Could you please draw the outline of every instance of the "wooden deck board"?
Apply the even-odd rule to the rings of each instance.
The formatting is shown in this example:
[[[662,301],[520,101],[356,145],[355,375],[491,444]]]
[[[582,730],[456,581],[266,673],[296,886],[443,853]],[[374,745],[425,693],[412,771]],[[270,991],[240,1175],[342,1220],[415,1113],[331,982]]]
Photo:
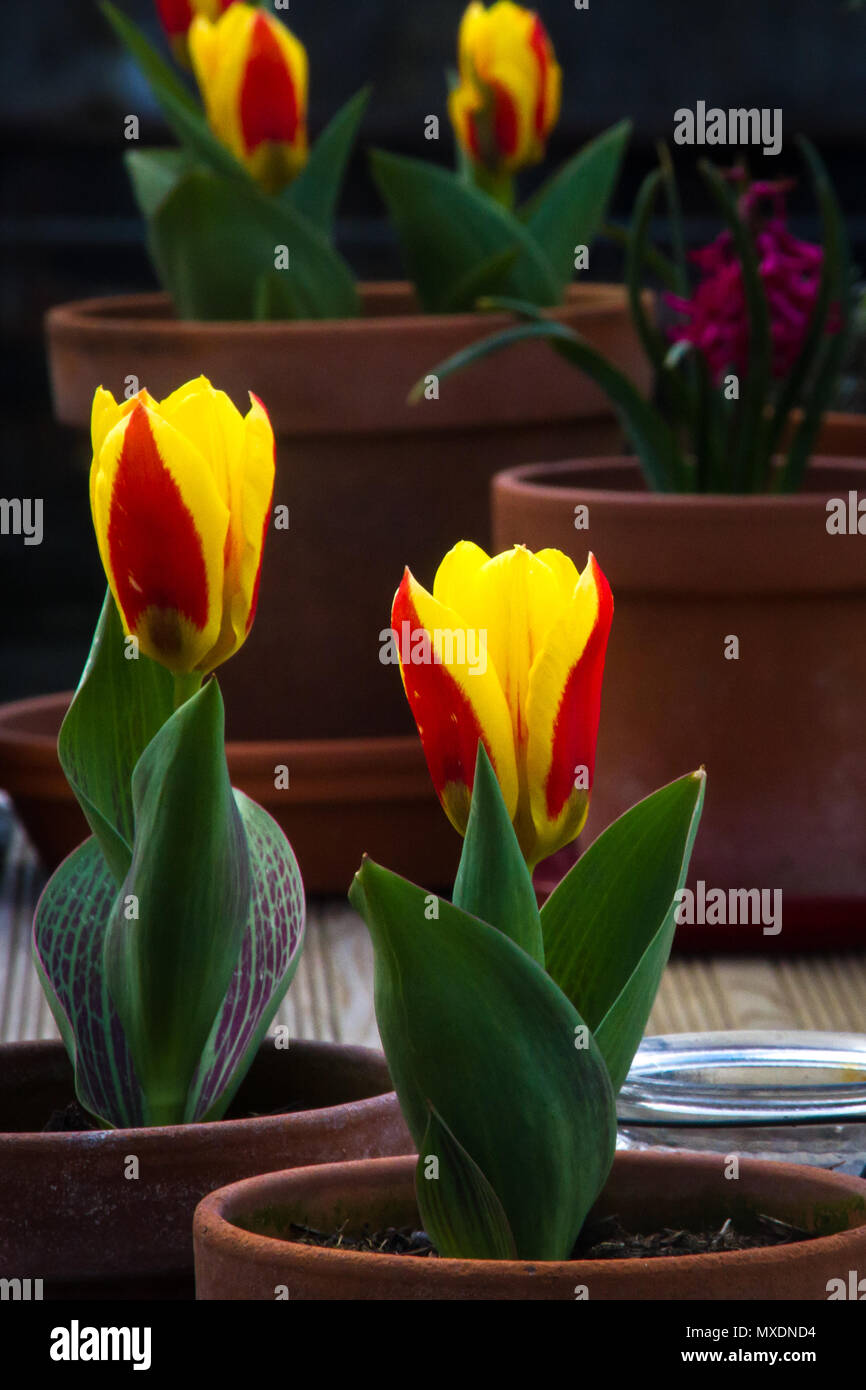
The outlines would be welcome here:
[[[866,1032],[866,951],[862,953],[765,957],[703,956],[674,958],[665,973],[648,1026],[649,1034],[733,1029],[780,1028]],[[310,904],[306,946],[294,981],[276,1021],[287,1026],[293,1036],[375,1046],[379,1045],[372,996],[373,958],[369,937],[362,922],[344,900],[320,900]],[[0,1041],[58,1036],[29,954],[30,921],[41,882],[39,867],[19,827],[14,824],[0,884]]]

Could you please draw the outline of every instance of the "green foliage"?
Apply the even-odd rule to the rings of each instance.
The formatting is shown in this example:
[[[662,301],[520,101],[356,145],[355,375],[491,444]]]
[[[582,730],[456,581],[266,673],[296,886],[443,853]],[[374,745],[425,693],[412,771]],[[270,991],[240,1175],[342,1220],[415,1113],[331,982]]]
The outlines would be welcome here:
[[[834,398],[850,334],[852,290],[848,247],[844,221],[823,163],[808,140],[798,139],[822,216],[824,257],[819,290],[798,359],[782,383],[773,381],[771,323],[753,232],[741,216],[736,199],[724,175],[704,161],[699,170],[730,234],[741,267],[748,322],[749,368],[740,386],[741,398],[727,399],[722,385],[712,382],[703,354],[682,342],[671,349],[647,312],[642,295],[648,273],[682,295],[688,293],[679,201],[668,151],[660,148],[660,166],[640,186],[629,233],[608,226],[604,231],[624,246],[626,283],[633,323],[656,374],[656,402],[647,402],[630,380],[580,336],[538,311],[545,302],[536,296],[489,288],[479,307],[508,307],[523,322],[481,340],[429,370],[441,381],[490,355],[526,341],[542,339],[605,391],[640,462],[648,484],[655,491],[753,493],[773,488],[789,492],[801,486],[823,415]],[[666,197],[673,256],[668,258],[650,244],[651,221],[659,191]],[[774,470],[774,461],[797,408],[803,412],[780,470]],[[418,400],[424,387],[414,387],[409,400]],[[612,131],[605,138],[616,148]]]
[[[148,243],[155,268],[180,318],[195,320],[307,319],[355,317],[360,310],[353,273],[332,245],[334,211],[350,153],[369,98],[367,89],[356,94],[332,120],[312,149],[305,169],[279,196],[270,196],[260,189],[241,162],[212,134],[202,110],[181,81],[141,33],[109,0],[103,0],[102,10],[148,80],[165,119],[180,144],[180,150],[132,151],[126,159],[135,196],[148,225]],[[289,267],[277,267],[277,255],[285,246]]]
[[[51,877],[38,904],[33,931],[34,960],[75,1072],[77,1094],[82,1104],[108,1126],[179,1123],[221,1116],[248,1068],[296,969],[303,938],[303,887],[291,847],[268,814],[230,786],[224,748],[224,712],[219,687],[214,678],[174,709],[176,683],[169,672],[140,654],[132,660],[110,593],[101,614],[83,679],[60,731],[60,761],[95,833]]]
[[[605,1182],[615,1147],[615,1092],[622,1083],[643,1032],[671,944],[677,893],[684,881],[703,802],[704,774],[692,774],[647,798],[599,836],[538,914],[528,873],[483,744],[479,746],[469,822],[452,904],[447,903],[365,859],[355,879],[349,897],[369,927],[375,952],[375,1002],[380,1034],[406,1121],[420,1153],[416,1181],[421,1218],[440,1253],[471,1258],[567,1259],[583,1221]]]
[[[574,274],[575,247],[590,244],[601,226],[620,168],[631,125],[624,121],[585,146],[522,209],[513,212],[495,186],[485,191],[462,165],[455,174],[424,161],[374,151],[371,160],[373,174],[398,235],[406,268],[425,310],[444,313],[472,309],[481,294],[507,294],[536,305],[551,306],[560,303]]]

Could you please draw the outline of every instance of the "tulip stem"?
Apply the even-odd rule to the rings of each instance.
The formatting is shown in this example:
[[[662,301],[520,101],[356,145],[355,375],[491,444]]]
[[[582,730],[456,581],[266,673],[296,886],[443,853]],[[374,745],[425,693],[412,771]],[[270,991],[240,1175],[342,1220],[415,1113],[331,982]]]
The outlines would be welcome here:
[[[507,210],[512,211],[515,205],[515,188],[513,176],[507,173],[500,174],[489,171],[482,164],[474,164],[472,172],[476,185]]]
[[[201,672],[195,671],[189,673],[174,673],[174,684],[173,707],[176,712],[187,700],[197,693],[201,686],[203,677]]]

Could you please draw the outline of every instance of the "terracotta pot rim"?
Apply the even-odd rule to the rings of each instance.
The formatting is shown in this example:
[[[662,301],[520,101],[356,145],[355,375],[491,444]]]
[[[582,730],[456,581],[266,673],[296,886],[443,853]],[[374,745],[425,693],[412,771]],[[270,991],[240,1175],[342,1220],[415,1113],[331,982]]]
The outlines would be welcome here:
[[[344,759],[356,764],[370,760],[379,760],[383,755],[400,759],[411,753],[413,767],[417,762],[418,738],[414,734],[366,736],[357,738],[331,738],[296,740],[227,740],[227,752],[234,755],[239,764],[267,759],[272,751],[290,749],[298,761],[319,756],[325,746],[337,760]],[[70,702],[74,693],[70,690],[25,697],[0,704],[0,745],[13,733],[17,742],[36,752],[45,751],[54,761],[56,757],[56,735],[9,728],[9,721],[19,715],[54,709],[60,700]]]
[[[624,509],[641,510],[650,507],[656,510],[727,513],[772,511],[782,508],[790,512],[813,509],[824,511],[826,498],[823,492],[800,492],[789,494],[763,493],[732,494],[724,493],[671,493],[581,485],[574,481],[564,484],[553,482],[557,474],[607,471],[615,476],[640,473],[640,464],[633,456],[618,456],[570,459],[520,465],[497,473],[492,482],[493,491],[526,494],[539,499],[559,501],[575,495],[591,503],[616,505]],[[834,469],[866,479],[866,460],[840,455],[821,455],[811,459],[810,468],[819,471]]]
[[[585,1277],[614,1263],[603,1260],[550,1261],[538,1260],[471,1260],[405,1255],[393,1255],[319,1247],[254,1233],[234,1224],[224,1211],[242,1202],[247,1194],[255,1194],[257,1201],[271,1199],[302,1182],[315,1178],[312,1168],[285,1171],[242,1180],[212,1192],[199,1203],[194,1217],[194,1236],[207,1235],[208,1241],[222,1248],[234,1245],[240,1234],[248,1261],[271,1258],[278,1246],[292,1252],[292,1257],[326,1268],[398,1270],[407,1266],[415,1270],[422,1266],[436,1279],[475,1271],[479,1276],[516,1275],[528,1271],[560,1271]],[[786,1258],[808,1259],[810,1253],[838,1254],[843,1259],[848,1248],[861,1243],[866,1211],[860,1226],[805,1241],[746,1250],[664,1257],[664,1267],[674,1273],[711,1260],[716,1269],[746,1266],[753,1270],[777,1264],[777,1251],[795,1252]],[[802,1165],[775,1163],[754,1159],[740,1159],[740,1177],[747,1177],[754,1169],[772,1166],[782,1178],[801,1186],[813,1185],[817,1176],[828,1179],[839,1192],[866,1199],[866,1183],[859,1179]],[[399,1157],[367,1159],[315,1166],[315,1173],[350,1176],[352,1172],[380,1173],[382,1184],[407,1181],[418,1163],[416,1154]],[[616,1162],[626,1167],[657,1166],[662,1170],[687,1163],[718,1172],[719,1156],[714,1154],[645,1150],[617,1152]],[[645,1272],[649,1261],[638,1256],[615,1261],[623,1276]]]
[[[168,327],[174,327],[190,338],[206,338],[216,335],[270,340],[301,335],[325,336],[334,332],[370,335],[400,334],[408,328],[414,333],[421,322],[432,330],[462,327],[477,320],[495,327],[512,323],[512,316],[506,313],[423,313],[361,314],[358,318],[269,321],[211,320],[178,320],[169,314],[155,316],[146,309],[170,308],[170,296],[161,291],[92,297],[56,304],[46,312],[45,322],[52,335],[96,329],[101,335],[128,334],[133,330],[144,338],[164,334]],[[576,308],[598,316],[620,317],[626,300],[625,286],[611,282],[579,282],[568,287],[565,302],[546,311],[554,318]],[[408,281],[361,281],[358,286],[361,297],[392,299],[395,305],[406,302],[414,292]],[[113,311],[123,308],[122,314]]]
[[[289,1119],[296,1130],[318,1127],[339,1114],[361,1115],[381,1107],[382,1100],[394,1096],[393,1089],[376,1095],[312,1109],[187,1124],[60,1132],[24,1131],[0,1131],[0,1162],[4,1153],[24,1143],[30,1151],[54,1148],[91,1147],[105,1148],[117,1144],[121,1149],[132,1140],[142,1147],[170,1142],[191,1148],[206,1147],[215,1137],[236,1135],[244,1129],[262,1134],[281,1129]],[[291,1042],[292,1049],[321,1055],[334,1054],[358,1063],[385,1059],[378,1049],[307,1039],[298,1039]],[[64,1048],[62,1043],[54,1039],[0,1043],[0,1059],[11,1050],[44,1048],[46,1053]]]

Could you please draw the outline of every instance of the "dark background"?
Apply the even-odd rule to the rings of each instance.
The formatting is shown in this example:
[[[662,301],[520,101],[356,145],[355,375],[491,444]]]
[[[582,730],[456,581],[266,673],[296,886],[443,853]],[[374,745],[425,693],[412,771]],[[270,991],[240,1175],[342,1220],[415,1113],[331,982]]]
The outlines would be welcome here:
[[[45,498],[45,538],[41,546],[24,548],[19,538],[0,536],[0,697],[7,698],[72,686],[81,670],[104,584],[88,516],[86,442],[53,425],[42,341],[42,315],[51,304],[78,297],[154,287],[155,283],[122,165],[124,115],[140,115],[142,144],[168,142],[143,80],[119,47],[93,0],[3,1],[4,48],[0,62],[0,239],[3,251],[0,307],[4,340],[1,427],[2,495]],[[674,110],[704,100],[710,105],[782,108],[786,143],[776,159],[752,158],[753,172],[772,177],[799,171],[792,136],[801,130],[816,141],[833,175],[860,266],[866,262],[866,184],[863,160],[866,105],[866,9],[839,0],[590,0],[589,11],[576,11],[571,0],[536,0],[564,69],[564,108],[543,173],[600,130],[627,115],[636,129],[613,209],[614,219],[625,222],[639,181],[652,165],[654,140],[672,137]],[[344,196],[338,243],[360,275],[382,277],[400,274],[400,263],[365,168],[363,146],[374,144],[451,163],[453,151],[445,108],[444,68],[454,63],[455,35],[465,0],[293,0],[284,18],[308,47],[311,71],[310,126],[314,137],[341,103],[368,80],[376,89]],[[697,154],[725,155],[724,151],[677,150],[690,242],[708,240],[717,230],[693,172]],[[118,0],[122,8],[159,40],[160,32],[152,0]],[[592,255],[592,278],[615,278],[621,269],[617,251],[598,245]],[[804,189],[793,196],[794,229],[814,237],[818,226]],[[437,146],[422,138],[426,115],[440,114],[443,136]]]

